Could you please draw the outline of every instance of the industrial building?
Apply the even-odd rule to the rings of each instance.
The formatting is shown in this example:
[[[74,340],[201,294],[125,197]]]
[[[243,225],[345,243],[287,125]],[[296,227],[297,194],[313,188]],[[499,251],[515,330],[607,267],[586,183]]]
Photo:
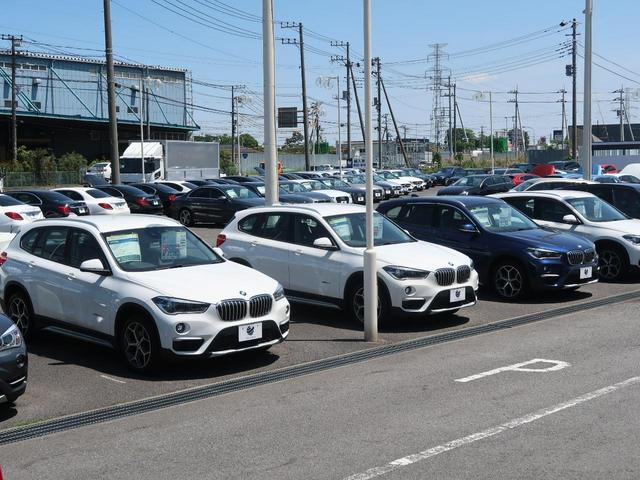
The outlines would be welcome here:
[[[10,159],[11,98],[12,94],[11,74],[15,59],[17,92],[17,144],[31,148],[48,148],[57,156],[73,151],[80,153],[90,160],[108,158],[109,150],[106,66],[104,60],[19,51],[13,59],[10,51],[1,50],[0,55],[0,80],[2,84],[2,100],[0,104],[0,161]],[[140,139],[142,123],[145,140],[187,140],[193,131],[199,129],[192,115],[192,86],[189,71],[181,69],[116,62],[115,67],[117,114],[120,152],[124,151],[130,141]]]

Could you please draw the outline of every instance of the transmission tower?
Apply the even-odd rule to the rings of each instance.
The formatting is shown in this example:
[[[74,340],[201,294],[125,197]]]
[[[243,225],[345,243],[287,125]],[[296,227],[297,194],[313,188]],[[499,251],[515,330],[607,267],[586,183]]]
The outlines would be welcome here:
[[[431,82],[429,87],[433,93],[433,108],[431,120],[436,148],[439,153],[441,144],[441,134],[445,128],[447,113],[442,104],[443,74],[443,60],[448,59],[448,55],[444,50],[447,44],[442,44],[439,43],[430,45],[432,52],[427,58],[432,67],[428,72],[428,76]]]

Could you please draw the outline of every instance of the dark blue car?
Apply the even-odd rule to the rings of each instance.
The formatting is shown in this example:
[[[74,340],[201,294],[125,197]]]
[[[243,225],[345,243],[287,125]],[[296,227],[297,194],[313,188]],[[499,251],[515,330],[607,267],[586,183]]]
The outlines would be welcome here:
[[[480,276],[480,283],[491,287],[504,299],[512,300],[521,297],[531,290],[556,289],[572,289],[597,281],[598,261],[594,244],[585,238],[575,235],[542,229],[521,213],[502,200],[485,197],[452,196],[448,197],[424,197],[394,200],[383,203],[377,209],[419,239],[453,248],[471,257]]]

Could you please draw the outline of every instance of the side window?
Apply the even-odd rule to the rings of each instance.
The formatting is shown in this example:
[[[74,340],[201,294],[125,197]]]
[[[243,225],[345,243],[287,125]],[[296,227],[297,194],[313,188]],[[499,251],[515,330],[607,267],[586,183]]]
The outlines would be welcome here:
[[[206,199],[211,198],[210,193],[211,189],[205,188],[200,188],[192,191],[189,195],[190,198],[195,198]]]
[[[259,232],[259,228],[262,223],[261,220],[262,214],[252,215],[248,216],[240,221],[238,225],[238,229],[243,232],[254,235],[257,235]]]
[[[78,201],[82,201],[84,200],[82,196],[82,195],[77,192],[68,190],[63,190],[65,191],[60,191],[58,192],[74,200]]]
[[[531,218],[535,218],[535,205],[536,199],[532,198],[520,197],[508,197],[503,199],[513,207],[520,211],[526,215]]]
[[[403,214],[401,218],[399,218],[401,211],[403,207],[404,206],[400,205],[389,209],[385,215],[386,216],[391,219],[396,221],[400,221],[404,218]]]
[[[115,189],[110,187],[104,187],[101,189],[110,195],[116,197],[121,198],[123,197],[122,193]]]
[[[552,222],[563,223],[563,217],[573,213],[570,209],[558,201],[549,199],[536,199],[535,218]]]
[[[597,196],[606,202],[611,203],[615,200],[613,200],[612,186],[601,185],[603,186],[598,185],[592,186],[588,184],[588,190],[583,188],[583,190],[587,191]]]
[[[77,229],[73,229],[71,232],[69,244],[69,265],[75,268],[79,268],[83,261],[97,258],[101,260],[104,267],[109,266],[102,249],[96,239],[91,233]]]
[[[211,188],[207,190],[211,191],[210,192],[210,198],[211,198],[215,200],[222,199],[226,198],[226,195],[219,189],[215,188]]]
[[[24,203],[31,205],[40,205],[41,203],[34,195],[27,193],[17,193],[13,195],[16,199]]]
[[[59,263],[66,263],[67,241],[68,227],[49,227],[51,228],[42,229],[42,232],[32,253],[37,256]]]
[[[414,205],[409,205],[406,211],[403,215],[405,222],[422,226],[432,226],[433,224],[435,205],[425,204],[412,204]]]
[[[294,243],[299,245],[312,247],[315,240],[324,237],[332,238],[324,226],[319,223],[319,221],[310,216],[302,215],[296,215],[294,221]]]
[[[261,237],[277,241],[290,242],[291,238],[290,231],[291,233],[291,214],[283,213],[272,213],[263,215],[263,220],[262,227],[259,234]]]
[[[613,191],[613,199],[614,197],[613,205],[631,217],[636,218],[640,218],[640,200],[637,190],[630,188],[618,188]]]
[[[474,224],[471,220],[459,210],[456,208],[448,206],[439,206],[437,210],[436,214],[439,219],[439,224],[440,228],[445,230],[456,231],[466,224]]]
[[[21,248],[26,251],[30,253],[34,253],[34,251],[39,233],[43,230],[41,229],[35,229],[30,231],[21,238],[20,244]]]
[[[147,193],[154,194],[156,193],[156,190],[153,188],[149,186],[145,185],[136,185],[136,189],[137,188]]]

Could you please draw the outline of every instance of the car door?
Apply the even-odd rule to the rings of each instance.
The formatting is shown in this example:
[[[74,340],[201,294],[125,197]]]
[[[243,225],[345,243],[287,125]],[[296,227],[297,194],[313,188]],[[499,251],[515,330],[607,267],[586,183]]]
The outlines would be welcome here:
[[[342,259],[344,254],[339,250],[330,250],[314,247],[313,243],[317,238],[327,237],[335,244],[334,238],[319,220],[309,215],[301,214],[295,214],[293,218],[293,243],[289,266],[291,290],[301,292],[308,295],[332,298],[343,298],[343,293],[341,289],[340,278],[343,265]]]
[[[230,218],[229,211],[231,208],[231,202],[222,189],[211,187],[207,187],[210,196],[207,200],[207,215],[210,220],[214,222],[225,222]]]
[[[194,217],[194,220],[208,222],[212,219],[209,209],[210,189],[201,187],[192,191],[187,194],[186,204],[191,211]]]
[[[436,207],[434,214],[434,224],[432,232],[433,237],[438,239],[435,243],[443,245],[470,256],[474,261],[478,261],[482,256],[486,254],[486,246],[480,233],[471,233],[461,231],[463,227],[470,225],[477,228],[474,222],[460,209],[451,205],[441,204]]]
[[[576,216],[574,211],[562,202],[556,199],[537,197],[519,197],[513,200],[506,196],[504,199],[513,206],[521,211],[531,218],[535,220],[535,222],[544,227],[556,229],[573,233],[580,233],[583,227],[579,224],[564,222],[563,218],[567,215],[572,215]]]
[[[403,206],[399,212],[389,211],[387,216],[393,220],[412,235],[421,240],[430,241],[434,241],[434,228],[433,228],[435,205],[424,203],[411,203]]]
[[[116,281],[112,276],[99,275],[95,273],[81,271],[80,266],[85,260],[99,259],[105,268],[109,267],[107,257],[99,243],[92,233],[80,228],[71,228],[68,238],[68,262],[63,290],[68,303],[68,309],[69,321],[78,327],[107,335],[113,334],[113,306],[117,304]]]
[[[36,281],[33,286],[35,310],[37,314],[57,321],[70,322],[72,307],[70,300],[64,288],[67,280],[67,239],[70,228],[61,226],[50,226],[42,230],[33,249],[30,264],[35,271]]]

